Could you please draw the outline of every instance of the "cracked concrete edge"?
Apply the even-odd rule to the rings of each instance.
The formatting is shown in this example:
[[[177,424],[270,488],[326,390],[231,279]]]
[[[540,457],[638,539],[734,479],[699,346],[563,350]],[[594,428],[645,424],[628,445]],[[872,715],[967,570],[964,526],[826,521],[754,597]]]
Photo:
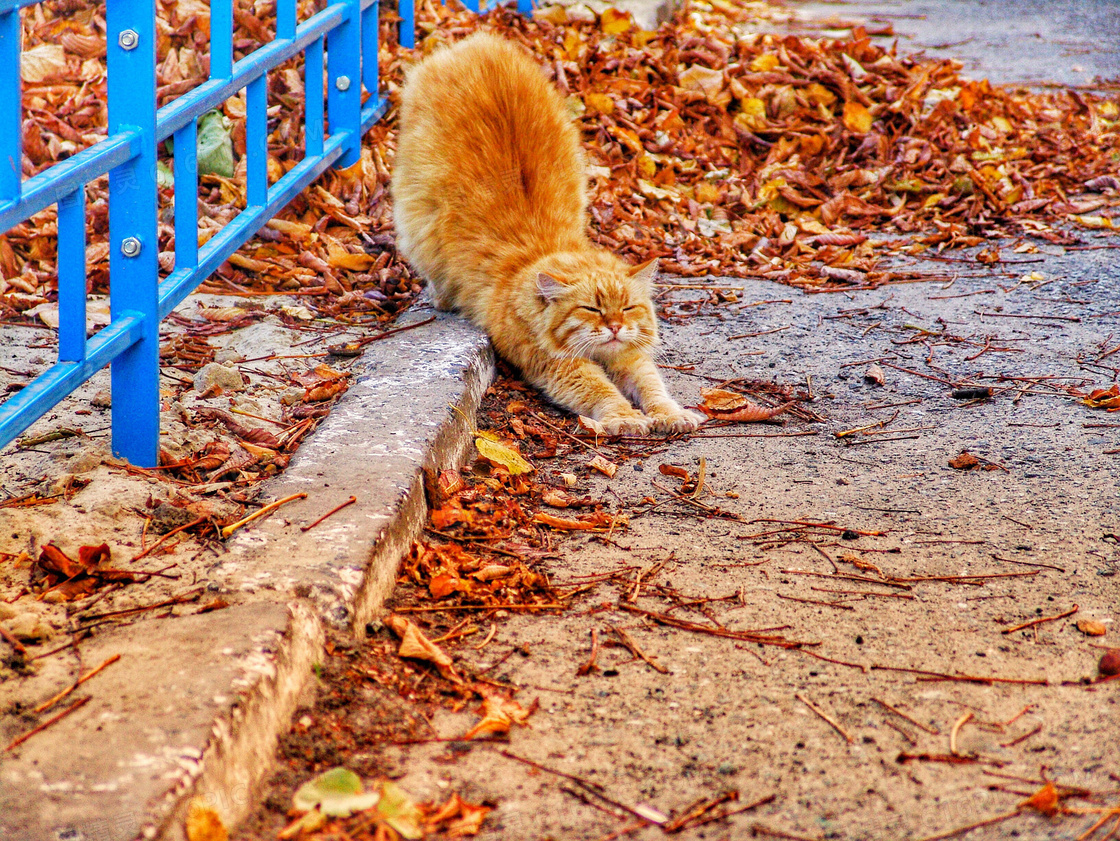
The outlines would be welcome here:
[[[197,797],[219,814],[227,828],[235,827],[255,809],[261,784],[272,770],[279,738],[288,727],[313,666],[325,653],[326,627],[339,625],[323,599],[303,599],[290,603],[288,625],[272,657],[274,671],[262,675],[242,693],[228,713],[215,720],[212,735],[195,772],[183,778],[168,796],[172,806],[164,822],[147,826],[144,836],[176,841],[186,841],[185,824],[191,802]],[[434,325],[415,331],[416,336],[371,349],[359,367],[358,380],[376,375],[378,354],[400,353],[400,345],[429,341],[421,332],[440,331],[442,343],[457,344],[454,366],[458,369],[442,423],[427,442],[422,458],[414,463],[405,491],[397,497],[385,522],[370,545],[360,533],[351,536],[350,553],[361,553],[365,573],[359,585],[348,592],[348,630],[359,636],[393,590],[400,561],[422,529],[427,513],[423,472],[461,465],[473,441],[474,421],[483,396],[495,376],[495,357],[485,336],[455,316],[439,315]],[[308,445],[340,432],[359,436],[380,418],[369,417],[362,412],[338,412],[338,405]],[[300,471],[315,470],[315,457],[295,461],[269,489],[269,496],[281,497],[305,480]],[[268,556],[268,546],[255,545],[246,550],[259,557]],[[416,322],[420,314],[415,309],[401,319],[401,323]],[[361,508],[351,505],[350,517],[361,517]],[[349,400],[346,409],[362,401]]]
[[[73,720],[37,741],[34,753],[8,759],[7,777],[21,782],[15,810],[0,819],[18,837],[98,837],[186,841],[186,818],[196,797],[216,812],[227,828],[234,828],[257,807],[261,786],[273,770],[277,745],[305,691],[314,665],[324,657],[328,627],[361,634],[393,589],[400,561],[423,526],[427,511],[423,473],[461,465],[471,445],[475,416],[496,369],[487,337],[458,317],[442,313],[425,323],[431,309],[420,307],[403,314],[397,325],[415,327],[374,345],[354,364],[353,386],[299,451],[287,470],[271,482],[263,496],[277,498],[305,488],[310,498],[248,528],[214,564],[210,583],[230,595],[231,609],[165,621],[173,625],[114,629],[93,645],[115,650],[128,641],[144,655],[122,659],[111,688],[103,681],[94,701],[112,720]],[[360,499],[306,534],[297,527],[317,519],[341,493]],[[155,771],[143,780],[121,776],[138,758]],[[82,795],[60,805],[53,782]],[[96,761],[73,748],[91,738]]]
[[[325,626],[314,607],[305,600],[290,603],[287,627],[277,649],[268,656],[273,668],[259,677],[225,714],[214,721],[209,742],[197,766],[184,774],[168,794],[164,808],[168,810],[163,821],[154,820],[140,832],[144,838],[156,837],[170,841],[187,841],[186,821],[192,802],[197,798],[220,815],[227,829],[234,827],[251,812],[257,801],[256,792],[271,767],[280,735],[288,727],[312,668],[324,653],[326,637]]]

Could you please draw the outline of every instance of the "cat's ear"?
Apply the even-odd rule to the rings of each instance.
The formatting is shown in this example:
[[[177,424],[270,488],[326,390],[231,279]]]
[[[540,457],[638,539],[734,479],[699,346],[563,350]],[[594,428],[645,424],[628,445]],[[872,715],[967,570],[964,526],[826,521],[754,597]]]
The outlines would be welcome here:
[[[540,297],[547,303],[552,303],[564,294],[568,287],[562,281],[555,277],[541,271],[537,276],[537,290]]]
[[[652,284],[658,270],[658,258],[653,258],[645,262],[630,268],[628,273],[632,278],[648,285]]]

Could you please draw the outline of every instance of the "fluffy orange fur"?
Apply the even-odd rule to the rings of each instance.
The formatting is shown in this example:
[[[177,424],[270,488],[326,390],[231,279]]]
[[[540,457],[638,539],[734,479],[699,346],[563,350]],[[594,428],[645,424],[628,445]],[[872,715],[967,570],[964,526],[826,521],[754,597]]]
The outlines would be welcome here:
[[[579,136],[559,93],[545,78],[541,68],[520,46],[488,33],[477,33],[451,47],[436,51],[407,72],[401,96],[399,137],[392,180],[398,251],[429,281],[437,308],[459,310],[488,333],[497,351],[557,404],[598,421],[609,434],[644,434],[650,431],[688,431],[703,421],[702,415],[681,408],[667,391],[650,354],[658,343],[656,317],[650,295],[656,260],[634,267],[590,242],[586,233],[586,171]]]

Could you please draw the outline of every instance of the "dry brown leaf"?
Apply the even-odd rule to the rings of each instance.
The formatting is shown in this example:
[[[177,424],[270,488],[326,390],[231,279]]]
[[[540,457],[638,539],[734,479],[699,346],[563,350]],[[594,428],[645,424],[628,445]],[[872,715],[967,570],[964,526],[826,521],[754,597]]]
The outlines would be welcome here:
[[[569,519],[558,517],[542,512],[537,512],[533,518],[533,522],[539,523],[561,531],[588,530],[598,528],[599,524],[579,520]]]
[[[1049,816],[1056,814],[1060,809],[1060,796],[1052,783],[1047,780],[1046,784],[1028,798],[1019,804],[1019,809],[1030,809]]]
[[[526,710],[516,700],[508,699],[496,692],[484,696],[483,705],[480,711],[482,719],[464,735],[464,739],[473,739],[488,735],[498,735],[508,733],[512,725],[528,726],[528,718],[539,708],[539,700],[535,699]]]
[[[573,501],[571,496],[565,492],[561,490],[553,488],[548,488],[543,491],[541,499],[543,503],[552,507],[564,509],[570,507]]]
[[[980,466],[982,463],[977,457],[965,450],[956,456],[950,459],[948,463],[950,467],[960,470],[965,470]]]
[[[597,455],[587,462],[587,466],[609,477],[613,477],[617,471],[618,465],[608,460],[601,455]]]
[[[427,638],[412,621],[402,616],[392,614],[384,620],[386,625],[401,638],[401,644],[398,650],[398,656],[421,660],[433,663],[444,677],[459,683],[461,679],[455,671],[452,658]]]
[[[688,472],[684,468],[674,465],[666,463],[659,464],[659,471],[662,475],[666,475],[682,479],[687,479],[689,476]]]
[[[1079,631],[1088,636],[1103,636],[1107,634],[1107,627],[1103,623],[1096,620],[1086,619],[1082,619],[1075,624]]]

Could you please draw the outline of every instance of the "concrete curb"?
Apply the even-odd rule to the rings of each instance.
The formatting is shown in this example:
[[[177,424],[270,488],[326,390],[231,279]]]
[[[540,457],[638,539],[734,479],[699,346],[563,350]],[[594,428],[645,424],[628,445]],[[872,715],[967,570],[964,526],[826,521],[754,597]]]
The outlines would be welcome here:
[[[234,535],[203,585],[232,604],[213,613],[144,622],[108,631],[81,645],[88,663],[122,652],[121,660],[99,678],[84,709],[64,719],[0,760],[0,837],[13,840],[124,841],[138,837],[183,840],[190,801],[199,796],[232,828],[254,809],[258,787],[270,771],[279,735],[286,729],[315,662],[323,656],[327,627],[360,632],[392,590],[399,560],[421,528],[426,514],[422,472],[459,464],[470,446],[472,421],[495,369],[487,337],[457,317],[440,314],[434,320],[375,344],[356,364],[351,389],[265,493],[270,500],[303,491],[309,496]],[[353,494],[357,501],[306,533],[298,530]],[[418,323],[435,314],[417,307],[400,318],[399,326]]]

